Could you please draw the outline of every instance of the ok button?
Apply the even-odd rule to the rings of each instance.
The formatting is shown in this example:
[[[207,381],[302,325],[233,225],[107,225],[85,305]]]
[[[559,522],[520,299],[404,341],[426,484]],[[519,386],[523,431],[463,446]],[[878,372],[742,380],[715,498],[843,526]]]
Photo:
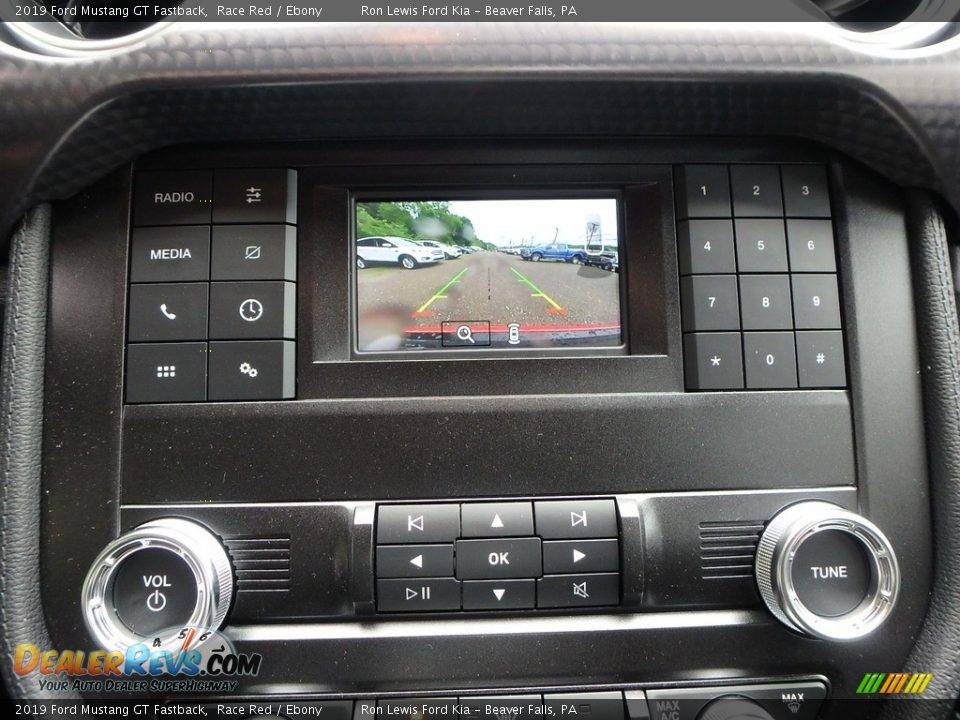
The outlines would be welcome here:
[[[542,574],[541,542],[539,538],[518,538],[514,539],[458,540],[456,546],[457,577],[461,579],[491,579],[536,578]]]
[[[197,579],[190,567],[181,556],[168,550],[155,547],[147,547],[123,558],[118,567],[113,585],[113,604],[120,620],[132,631],[143,636],[149,636],[188,622],[193,614],[197,600]]]

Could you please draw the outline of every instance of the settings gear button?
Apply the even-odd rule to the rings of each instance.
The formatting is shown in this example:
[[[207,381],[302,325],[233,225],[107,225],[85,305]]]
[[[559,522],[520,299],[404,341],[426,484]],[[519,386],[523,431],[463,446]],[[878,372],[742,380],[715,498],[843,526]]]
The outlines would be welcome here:
[[[209,349],[208,398],[213,401],[290,399],[295,395],[295,343],[291,341],[271,340],[264,341],[210,342]]]

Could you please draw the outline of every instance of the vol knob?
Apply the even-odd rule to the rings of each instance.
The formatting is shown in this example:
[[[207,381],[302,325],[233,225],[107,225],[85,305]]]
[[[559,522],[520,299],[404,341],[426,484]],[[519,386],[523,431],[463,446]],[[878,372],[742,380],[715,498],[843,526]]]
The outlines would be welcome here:
[[[770,611],[785,624],[793,629],[821,639],[844,641],[855,640],[871,633],[881,626],[893,611],[900,588],[900,574],[894,550],[885,535],[873,524],[861,516],[826,502],[808,501],[785,508],[770,521],[761,536],[756,556],[755,571],[760,594]]]
[[[230,559],[220,540],[206,528],[194,522],[177,518],[163,518],[148,522],[121,536],[107,546],[94,562],[86,578],[82,592],[84,616],[88,629],[104,649],[125,649],[139,643],[159,639],[161,647],[176,642],[179,631],[188,626],[208,631],[220,629],[232,601],[234,582]]]

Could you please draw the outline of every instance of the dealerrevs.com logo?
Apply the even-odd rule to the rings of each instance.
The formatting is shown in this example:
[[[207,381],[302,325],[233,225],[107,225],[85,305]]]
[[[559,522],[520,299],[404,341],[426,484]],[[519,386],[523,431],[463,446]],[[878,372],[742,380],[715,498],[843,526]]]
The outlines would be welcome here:
[[[190,627],[154,639],[152,643],[140,643],[123,650],[96,650],[92,651],[43,649],[34,644],[23,644],[16,646],[13,659],[14,671],[21,676],[37,673],[43,676],[39,682],[44,689],[59,691],[71,689],[80,692],[222,692],[235,690],[239,682],[232,678],[257,676],[263,657],[258,653],[237,653],[230,640],[218,632]],[[181,643],[174,649],[163,649],[164,639],[175,635]]]

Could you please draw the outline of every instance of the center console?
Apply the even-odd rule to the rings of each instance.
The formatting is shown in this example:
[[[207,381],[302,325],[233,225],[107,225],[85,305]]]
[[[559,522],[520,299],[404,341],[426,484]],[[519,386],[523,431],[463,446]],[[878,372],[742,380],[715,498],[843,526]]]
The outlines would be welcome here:
[[[202,628],[263,659],[255,676],[240,677],[237,693],[259,700],[328,703],[330,712],[356,719],[406,701],[410,716],[445,715],[430,708],[495,699],[539,715],[568,704],[611,719],[815,716],[825,698],[853,698],[865,673],[901,669],[922,618],[930,575],[925,456],[906,224],[900,191],[840,156],[793,142],[661,140],[624,143],[453,142],[215,146],[158,151],[62,205],[54,224],[46,388],[44,562],[62,581],[44,601],[57,642],[113,649],[178,647],[184,628]],[[80,540],[59,532],[79,512],[94,519]]]

